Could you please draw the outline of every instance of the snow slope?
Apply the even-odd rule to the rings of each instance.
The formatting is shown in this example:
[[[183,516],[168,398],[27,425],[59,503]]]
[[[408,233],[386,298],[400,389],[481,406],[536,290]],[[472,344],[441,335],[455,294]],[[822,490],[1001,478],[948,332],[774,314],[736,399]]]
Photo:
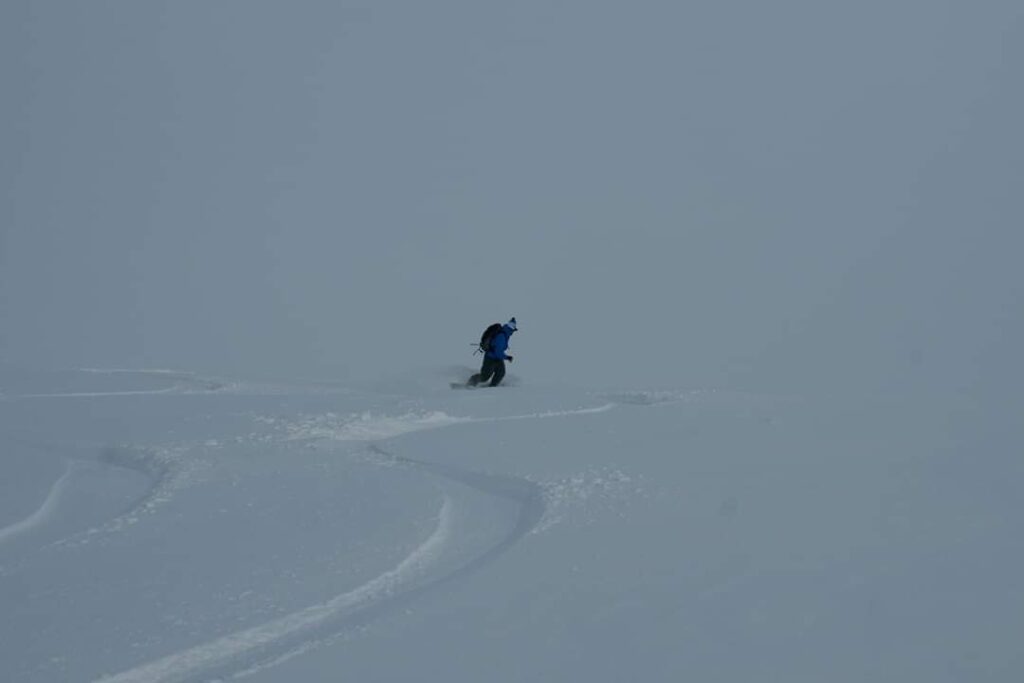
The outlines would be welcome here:
[[[495,390],[449,391],[447,373],[382,383],[372,388],[254,384],[174,371],[91,371],[7,374],[0,387],[0,681],[404,681],[751,681],[1015,681],[1024,678],[1024,551],[1018,539],[1022,520],[1019,410],[960,397],[769,396],[680,389],[602,391],[515,382]]]

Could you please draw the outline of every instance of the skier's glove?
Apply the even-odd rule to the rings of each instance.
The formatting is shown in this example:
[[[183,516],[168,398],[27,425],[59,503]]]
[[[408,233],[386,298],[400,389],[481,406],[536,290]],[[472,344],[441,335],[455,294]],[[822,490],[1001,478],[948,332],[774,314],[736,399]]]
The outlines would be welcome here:
[[[510,355],[506,357],[506,359],[508,362],[512,362],[513,360],[513,356]]]

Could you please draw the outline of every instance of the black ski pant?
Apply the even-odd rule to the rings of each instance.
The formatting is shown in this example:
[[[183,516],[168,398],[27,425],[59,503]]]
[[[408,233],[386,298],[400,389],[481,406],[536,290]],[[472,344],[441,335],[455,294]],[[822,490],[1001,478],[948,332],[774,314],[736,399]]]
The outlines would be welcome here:
[[[480,373],[473,375],[469,381],[470,385],[475,386],[481,383],[490,381],[490,386],[497,386],[502,380],[506,373],[505,360],[496,359],[485,357],[483,361]]]

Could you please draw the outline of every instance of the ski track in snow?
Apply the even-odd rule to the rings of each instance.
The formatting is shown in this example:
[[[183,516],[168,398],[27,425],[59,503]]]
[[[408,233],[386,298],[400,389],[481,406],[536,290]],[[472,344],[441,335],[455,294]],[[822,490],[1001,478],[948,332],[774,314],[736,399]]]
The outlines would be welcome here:
[[[169,388],[146,390],[133,390],[98,392],[77,392],[55,393],[21,394],[12,395],[13,398],[92,398],[103,397],[136,396],[181,393],[181,390],[177,387],[167,387]]]
[[[287,440],[378,441],[420,431],[458,425],[566,417],[602,413],[614,408],[616,403],[607,403],[596,407],[579,408],[518,415],[487,417],[463,417],[453,416],[441,411],[408,412],[401,415],[379,415],[368,411],[344,415],[332,413],[302,416],[295,420],[270,417],[257,417],[256,421],[284,433]],[[251,438],[260,439],[255,434]]]
[[[96,679],[105,683],[159,683],[185,680],[216,667],[227,665],[239,658],[303,633],[312,631],[328,622],[354,614],[377,601],[395,594],[400,588],[414,581],[430,567],[441,554],[451,534],[452,501],[446,497],[441,507],[435,529],[425,541],[395,567],[354,589],[323,602],[260,625],[231,634],[116,675]]]
[[[357,619],[359,615],[385,609],[396,600],[407,601],[473,573],[492,562],[522,538],[535,530],[544,518],[548,494],[542,486],[523,478],[480,473],[455,467],[396,456],[371,443],[370,451],[381,464],[392,464],[414,468],[495,496],[519,502],[519,514],[508,532],[485,551],[454,570],[415,587],[415,580],[440,558],[451,534],[451,498],[446,496],[434,533],[396,568],[347,593],[264,624],[234,633],[119,674],[98,679],[104,683],[167,682],[226,676],[239,677],[274,666],[319,646],[344,630],[337,623]],[[342,417],[331,414],[301,418],[297,421],[261,420],[285,432],[285,440],[320,439],[370,442],[416,431],[472,422],[538,419],[597,413],[612,409],[613,403],[597,407],[490,418],[457,418],[438,412],[377,417],[367,413]]]
[[[468,423],[472,419],[455,417],[439,411],[412,412],[396,416],[378,415],[366,411],[358,414],[340,415],[333,413],[301,417],[297,420],[280,420],[273,418],[258,418],[259,422],[284,431],[286,440],[376,441],[418,431]]]
[[[188,450],[187,446],[153,449],[113,448],[106,450],[98,463],[103,466],[124,468],[135,471],[149,478],[150,484],[146,491],[133,502],[128,509],[112,518],[49,544],[49,548],[71,547],[84,545],[101,536],[120,532],[140,522],[144,517],[152,514],[171,500],[175,492],[194,483],[202,468],[199,463],[186,461],[182,455]]]
[[[289,393],[290,389],[286,386],[243,384],[221,378],[201,375],[188,371],[181,371],[166,369],[121,369],[84,368],[73,371],[85,375],[110,376],[131,376],[149,378],[165,383],[170,382],[170,386],[147,388],[68,391],[53,391],[26,393],[8,393],[0,392],[0,400],[105,398],[159,396],[170,395],[178,396],[224,394],[241,395],[248,394],[261,395],[266,394]],[[326,393],[338,393],[328,390],[320,389]],[[316,390],[310,389],[307,393]]]
[[[414,432],[464,424],[558,418],[603,413],[621,404],[612,397],[612,401],[598,406],[515,415],[483,417],[456,417],[440,411],[410,412],[398,415],[379,415],[368,412],[340,415],[330,413],[289,419],[258,417],[256,421],[268,425],[283,440],[367,442],[378,463],[411,467],[519,504],[519,514],[508,532],[484,552],[447,573],[416,585],[441,558],[452,537],[452,499],[446,495],[431,535],[396,567],[352,590],[280,618],[221,637],[114,675],[105,675],[95,680],[107,683],[152,682],[156,683],[236,677],[271,667],[339,637],[351,626],[402,602],[413,600],[426,592],[458,580],[492,562],[521,539],[558,521],[547,516],[548,507],[560,508],[567,497],[587,497],[593,485],[573,479],[568,483],[543,484],[517,477],[481,473],[450,466],[392,455],[372,443]],[[105,524],[63,542],[85,542],[90,535],[118,530],[137,521],[138,515],[166,503],[173,489],[181,484],[180,453],[167,453],[129,463],[108,456],[108,463],[143,470],[154,478],[154,488],[128,512]],[[54,485],[41,507],[28,518],[0,530],[0,543],[41,523],[53,512],[72,466]],[[86,397],[178,393],[191,393],[196,390],[180,385],[158,390],[22,395],[26,397]],[[134,372],[127,370],[88,370],[101,373]],[[628,482],[628,477],[616,472],[613,480]],[[253,435],[249,438],[266,442],[267,435]],[[154,374],[176,374],[172,371],[148,371]],[[609,485],[598,481],[599,489]]]
[[[44,523],[54,512],[68,480],[74,469],[74,464],[70,463],[62,475],[51,487],[45,499],[38,509],[26,518],[0,529],[0,543],[3,543],[32,529]]]
[[[486,474],[460,468],[398,456],[372,445],[368,448],[378,462],[417,469],[497,497],[513,500],[519,504],[519,512],[509,531],[483,552],[450,571],[421,584],[415,585],[441,557],[452,536],[452,499],[446,495],[434,533],[395,568],[342,595],[264,624],[240,631],[116,675],[96,679],[104,683],[169,683],[192,680],[220,680],[224,678],[240,678],[275,666],[337,639],[352,625],[369,621],[375,615],[465,577],[492,562],[538,526],[545,514],[547,497],[541,485],[519,477]]]
[[[360,623],[368,622],[375,614],[407,604],[430,592],[465,578],[495,561],[521,539],[537,528],[545,514],[546,500],[542,487],[524,478],[504,475],[487,474],[452,466],[418,460],[393,454],[372,443],[368,449],[372,461],[380,465],[406,467],[425,471],[429,474],[496,497],[511,500],[518,504],[518,512],[508,531],[487,549],[454,569],[418,586],[412,587],[400,594],[392,596],[364,610],[365,615]],[[232,674],[231,678],[240,679],[273,667],[322,646],[333,644],[350,635],[350,631],[336,630],[299,643],[279,656],[259,661]]]

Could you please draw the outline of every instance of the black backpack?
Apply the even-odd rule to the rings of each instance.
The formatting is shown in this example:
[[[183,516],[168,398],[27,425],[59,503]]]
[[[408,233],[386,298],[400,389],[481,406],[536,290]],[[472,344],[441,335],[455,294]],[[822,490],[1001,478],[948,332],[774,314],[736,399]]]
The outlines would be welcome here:
[[[486,328],[482,334],[479,342],[478,351],[481,352],[486,353],[490,351],[495,336],[502,331],[502,323],[493,323]]]

